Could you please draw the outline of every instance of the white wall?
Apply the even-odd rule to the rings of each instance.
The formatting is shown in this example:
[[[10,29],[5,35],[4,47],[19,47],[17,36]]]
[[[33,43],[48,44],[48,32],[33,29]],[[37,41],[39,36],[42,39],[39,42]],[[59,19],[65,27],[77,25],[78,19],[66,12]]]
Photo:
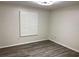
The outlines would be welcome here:
[[[14,5],[16,6],[10,5],[3,4],[5,5],[1,4],[0,5],[0,48],[3,48],[4,47],[16,45],[22,44],[26,43],[24,44],[38,41],[47,40],[46,36],[47,38],[47,33],[48,27],[47,29],[48,20],[49,12],[45,10],[31,8],[20,6],[18,6]],[[30,11],[34,12],[32,11],[37,11],[38,13],[38,19],[39,17],[38,24],[39,22],[38,27],[38,36],[33,36],[23,37],[19,37],[19,11],[21,10]],[[1,30],[2,28],[2,32]]]
[[[78,37],[79,33],[79,25],[78,27],[79,23],[79,5],[75,6],[68,7],[52,11],[51,16],[50,18],[50,11],[43,10],[39,9],[24,7],[25,6],[20,6],[6,5],[0,4],[0,48],[3,48],[4,47],[16,45],[29,43],[38,41],[47,40],[48,29],[49,31],[49,36],[48,38],[52,41],[54,41],[62,45],[72,49],[79,52],[79,35]],[[33,36],[23,37],[19,37],[19,10],[33,11],[37,11],[39,14],[39,22],[38,26],[39,24],[38,29],[39,32],[38,36]],[[48,26],[49,24],[49,28]]]
[[[74,50],[78,52],[79,52],[79,5],[75,5],[75,6],[68,7],[56,10],[52,11],[51,15],[50,26],[50,33],[49,38],[50,40],[58,43],[64,46]]]

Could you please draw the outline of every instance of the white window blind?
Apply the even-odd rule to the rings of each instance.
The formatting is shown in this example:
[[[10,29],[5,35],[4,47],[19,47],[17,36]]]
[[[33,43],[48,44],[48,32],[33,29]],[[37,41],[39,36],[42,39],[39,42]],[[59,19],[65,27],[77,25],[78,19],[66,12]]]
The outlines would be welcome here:
[[[24,36],[33,35],[37,35],[38,33],[38,13],[36,12],[30,12],[24,11],[20,11],[20,36]]]

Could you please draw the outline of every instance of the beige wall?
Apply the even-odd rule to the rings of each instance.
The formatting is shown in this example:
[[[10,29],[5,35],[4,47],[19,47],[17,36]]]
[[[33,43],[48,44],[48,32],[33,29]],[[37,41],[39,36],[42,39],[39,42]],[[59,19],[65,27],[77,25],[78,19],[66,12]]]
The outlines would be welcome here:
[[[26,43],[24,44],[38,41],[47,40],[46,36],[47,38],[47,30],[48,30],[47,26],[48,22],[49,12],[45,10],[31,8],[19,6],[14,5],[16,6],[10,5],[8,5],[4,4],[6,5],[1,4],[0,7],[0,48],[11,46],[16,45],[22,44]],[[33,36],[23,37],[19,37],[19,12],[20,10],[33,11],[31,12],[36,11],[37,11],[39,15],[38,16],[39,20],[38,21],[39,25],[38,23],[38,36]]]
[[[58,43],[69,48],[79,52],[79,5],[75,5],[75,6],[68,7],[56,10],[52,11],[51,15],[50,26],[50,32],[49,39]]]

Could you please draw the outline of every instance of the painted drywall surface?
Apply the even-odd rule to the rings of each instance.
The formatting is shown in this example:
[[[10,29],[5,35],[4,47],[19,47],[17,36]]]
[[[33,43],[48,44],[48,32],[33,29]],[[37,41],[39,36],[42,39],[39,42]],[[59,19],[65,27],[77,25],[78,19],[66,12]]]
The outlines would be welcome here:
[[[58,43],[72,49],[78,51],[79,53],[79,6],[78,8],[79,5],[75,5],[77,6],[73,6],[60,9],[52,11],[51,15],[50,26],[50,32],[49,39]]]
[[[1,17],[0,15],[0,43],[2,40],[2,27],[1,24],[2,26],[1,19],[2,15]]]
[[[2,30],[0,34],[1,34],[0,37],[1,35],[0,40],[0,48],[7,47],[7,46],[11,46],[15,45],[28,43],[33,42],[44,40],[48,40],[46,39],[47,35],[46,32],[47,34],[47,27],[49,12],[48,11],[42,10],[31,8],[24,7],[20,6],[6,5],[5,3],[5,5],[1,4],[0,7],[0,23],[1,21],[0,25],[1,27],[0,28],[2,28]],[[21,10],[30,11],[34,12],[32,11],[38,12],[38,20],[39,18],[38,23],[39,23],[38,26],[38,36],[34,36],[22,37],[19,36],[19,11]]]

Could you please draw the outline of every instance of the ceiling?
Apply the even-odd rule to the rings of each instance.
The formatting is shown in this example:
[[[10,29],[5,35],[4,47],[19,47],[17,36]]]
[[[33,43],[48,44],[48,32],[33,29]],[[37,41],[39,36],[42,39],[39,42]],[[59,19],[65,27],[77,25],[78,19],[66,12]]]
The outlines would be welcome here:
[[[31,7],[44,9],[49,10],[53,10],[53,9],[65,7],[73,5],[79,4],[79,1],[58,1],[54,3],[54,4],[49,6],[45,6],[39,5],[35,3],[32,1],[1,1],[1,3],[13,4],[22,5],[28,6]]]

